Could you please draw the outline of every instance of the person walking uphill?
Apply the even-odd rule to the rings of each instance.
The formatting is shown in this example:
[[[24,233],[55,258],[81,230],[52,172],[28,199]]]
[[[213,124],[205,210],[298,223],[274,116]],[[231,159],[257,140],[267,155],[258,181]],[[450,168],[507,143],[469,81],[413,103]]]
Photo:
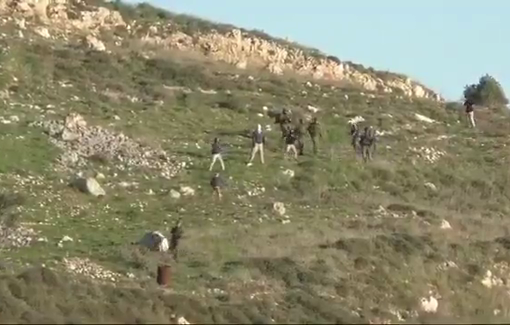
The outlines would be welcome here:
[[[222,170],[225,170],[225,167],[224,162],[222,156],[222,149],[218,138],[216,137],[213,142],[211,146],[212,160],[209,170],[211,172],[217,160],[219,160]]]
[[[317,117],[314,117],[307,127],[307,130],[311,138],[314,153],[316,154],[318,150],[317,147],[317,137],[318,135],[321,139],[322,137],[322,132],[321,132],[319,124],[317,120]]]
[[[475,128],[476,126],[476,124],[474,118],[474,104],[471,100],[467,99],[464,103],[466,115],[467,115],[468,122],[471,128]]]
[[[250,159],[247,165],[251,166],[256,154],[259,153],[262,165],[263,163],[264,165],[264,152],[265,136],[263,132],[260,124],[258,124],[256,129],[252,134],[252,150]]]

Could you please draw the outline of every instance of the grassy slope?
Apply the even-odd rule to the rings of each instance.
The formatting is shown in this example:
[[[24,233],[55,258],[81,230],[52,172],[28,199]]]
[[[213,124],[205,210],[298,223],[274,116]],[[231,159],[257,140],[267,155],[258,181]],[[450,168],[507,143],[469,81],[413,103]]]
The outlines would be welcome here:
[[[505,218],[508,212],[506,153],[501,149],[509,141],[502,127],[508,118],[499,112],[480,113],[480,131],[467,130],[461,120],[461,112],[428,101],[404,100],[382,94],[373,99],[354,90],[327,86],[307,87],[302,80],[278,78],[258,71],[235,71],[226,66],[172,52],[160,52],[157,59],[148,60],[136,54],[136,46],[131,43],[111,54],[88,52],[82,47],[35,38],[31,44],[8,36],[3,40],[9,49],[0,56],[2,89],[13,90],[0,108],[2,117],[19,116],[21,123],[1,126],[0,144],[5,155],[0,161],[1,178],[4,193],[20,192],[24,198],[17,222],[47,222],[33,227],[49,240],[29,247],[1,252],[6,281],[0,282],[0,313],[2,321],[53,322],[165,322],[174,311],[192,322],[361,322],[376,318],[398,320],[395,310],[415,321],[508,321],[508,296],[503,289],[487,289],[479,283],[487,268],[510,257],[504,245],[510,224]],[[113,128],[146,143],[160,144],[175,155],[192,159],[193,167],[170,182],[148,171],[125,172],[113,177],[112,162],[102,165],[91,161],[90,169],[104,173],[107,197],[100,201],[67,188],[68,175],[59,174],[50,167],[58,152],[39,129],[28,127],[27,123],[39,117],[49,103],[60,118],[73,111],[83,114],[89,122]],[[275,106],[282,104],[304,107],[309,104],[323,108],[319,115],[326,132],[319,157],[305,156],[297,162],[283,160],[277,141],[278,131],[270,132],[266,166],[245,167],[250,141],[239,135],[257,123],[272,124],[270,118],[258,116],[264,105]],[[156,290],[153,278],[158,257],[142,253],[128,244],[148,230],[168,230],[179,215],[184,218],[186,235],[179,264],[174,265],[173,291],[164,295]],[[115,271],[135,274],[138,278],[114,287],[72,280],[57,270],[62,257],[87,257]],[[356,160],[348,143],[346,119],[360,114],[374,124],[381,118],[382,129],[394,133],[382,137],[375,162],[365,165]],[[214,202],[209,192],[209,141],[217,134],[230,145],[226,160],[228,187],[223,203]],[[439,313],[434,316],[414,315],[419,299],[431,290],[441,294]],[[425,146],[443,150],[448,153],[433,165],[415,156],[408,148]],[[166,191],[186,184],[198,190],[196,196],[172,200]],[[269,209],[273,200],[285,203],[291,222],[285,225]],[[26,264],[53,264],[56,273],[36,268],[15,276]],[[122,181],[139,182],[139,188],[129,190],[111,186]],[[381,205],[403,217],[397,218],[372,213]],[[432,125],[415,120],[415,112],[441,121]],[[247,197],[246,190],[262,186],[267,190],[262,196]],[[168,90],[163,85],[191,87],[191,94]],[[438,265],[453,260],[460,268],[440,271]],[[55,244],[66,234],[75,239],[60,249]],[[290,168],[297,173],[293,179],[284,178],[280,170]],[[452,231],[438,229],[443,218],[452,223]],[[217,94],[203,94],[195,89],[217,89]],[[437,185],[437,193],[423,186],[427,181]],[[110,88],[109,96],[93,90],[92,85],[99,90]],[[31,175],[40,181],[18,181]],[[132,102],[126,96],[138,97],[140,101]],[[9,25],[2,32],[12,35]],[[64,80],[74,87],[61,87]],[[494,308],[503,311],[494,317]],[[151,188],[157,195],[147,195]]]

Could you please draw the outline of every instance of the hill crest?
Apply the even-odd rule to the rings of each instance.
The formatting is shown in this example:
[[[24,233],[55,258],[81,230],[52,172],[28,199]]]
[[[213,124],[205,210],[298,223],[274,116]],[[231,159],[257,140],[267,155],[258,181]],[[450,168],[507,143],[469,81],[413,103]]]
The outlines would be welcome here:
[[[404,75],[380,71],[357,64],[342,61],[335,57],[326,55],[316,50],[275,38],[257,31],[247,31],[228,25],[217,24],[184,15],[178,15],[144,4],[138,5],[137,15],[131,6],[118,2],[62,0],[51,1],[27,0],[1,0],[0,5],[0,12],[7,17],[6,21],[14,19],[18,26],[22,29],[37,21],[36,29],[40,35],[49,38],[74,32],[82,35],[90,48],[100,51],[105,51],[117,46],[124,46],[126,39],[139,39],[142,45],[195,52],[218,61],[226,62],[240,69],[263,69],[279,76],[286,73],[336,83],[347,83],[371,92],[394,93],[408,97],[425,98],[439,101],[443,100],[439,94]]]

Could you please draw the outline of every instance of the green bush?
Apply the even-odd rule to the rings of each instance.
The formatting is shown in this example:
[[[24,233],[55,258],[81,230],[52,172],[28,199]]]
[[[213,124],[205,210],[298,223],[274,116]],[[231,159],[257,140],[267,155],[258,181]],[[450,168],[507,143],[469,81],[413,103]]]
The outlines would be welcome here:
[[[474,104],[478,105],[491,106],[498,106],[505,105],[509,103],[503,89],[498,81],[493,77],[487,74],[480,78],[478,84],[467,85],[464,90],[464,98],[467,100],[471,100]]]

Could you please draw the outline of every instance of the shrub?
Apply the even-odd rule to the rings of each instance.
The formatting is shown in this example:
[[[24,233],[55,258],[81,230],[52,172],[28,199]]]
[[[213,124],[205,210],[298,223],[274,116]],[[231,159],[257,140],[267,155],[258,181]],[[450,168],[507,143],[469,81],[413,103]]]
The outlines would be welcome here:
[[[503,89],[498,81],[493,77],[487,74],[480,78],[478,84],[467,85],[464,90],[464,98],[467,100],[471,100],[474,104],[478,105],[491,106],[499,106],[508,104],[508,100],[505,94]]]

